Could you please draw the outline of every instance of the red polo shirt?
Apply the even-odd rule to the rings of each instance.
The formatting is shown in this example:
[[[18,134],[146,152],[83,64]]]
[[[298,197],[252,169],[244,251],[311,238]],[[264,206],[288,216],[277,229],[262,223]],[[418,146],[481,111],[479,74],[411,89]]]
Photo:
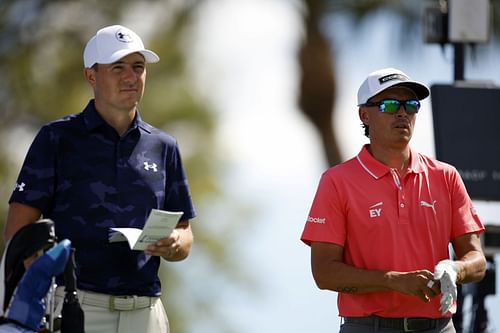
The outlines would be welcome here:
[[[402,179],[398,172],[375,160],[365,146],[356,157],[329,169],[322,176],[301,238],[308,246],[314,241],[338,244],[344,248],[344,262],[355,267],[371,270],[409,271],[426,269],[432,272],[439,261],[449,257],[448,247],[450,240],[467,233],[482,232],[484,228],[475,212],[462,180],[454,167],[411,151],[407,174]],[[436,297],[426,304],[416,297],[394,292],[376,292],[361,294],[338,293],[339,316],[363,316],[376,315],[386,317],[441,317],[439,310],[440,297]]]

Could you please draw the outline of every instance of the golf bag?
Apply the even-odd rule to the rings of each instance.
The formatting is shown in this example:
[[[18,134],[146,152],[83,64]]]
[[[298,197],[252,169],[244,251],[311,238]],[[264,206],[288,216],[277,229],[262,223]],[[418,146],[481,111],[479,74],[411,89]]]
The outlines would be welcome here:
[[[84,332],[83,315],[76,293],[76,281],[74,271],[74,254],[69,240],[65,239],[57,244],[54,229],[54,224],[51,220],[45,219],[22,227],[6,245],[0,268],[0,300],[1,304],[0,313],[0,333],[21,332],[51,333],[55,332],[68,333],[77,333]],[[56,316],[54,312],[55,277],[64,273],[65,296],[61,315]]]

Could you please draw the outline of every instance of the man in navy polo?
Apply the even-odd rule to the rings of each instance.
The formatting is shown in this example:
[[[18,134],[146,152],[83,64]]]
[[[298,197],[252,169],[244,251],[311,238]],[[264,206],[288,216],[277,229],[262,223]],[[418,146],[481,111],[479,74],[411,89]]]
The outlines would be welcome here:
[[[76,250],[76,270],[80,301],[85,312],[85,332],[169,332],[168,319],[159,297],[161,290],[158,272],[161,257],[169,261],[183,260],[188,256],[193,240],[189,221],[195,214],[176,139],[142,121],[137,108],[143,94],[146,77],[146,63],[159,62],[159,56],[145,48],[141,39],[133,30],[115,24],[101,29],[88,42],[84,51],[84,74],[94,93],[94,97],[81,113],[68,116],[44,125],[35,138],[28,152],[11,197],[4,237],[7,241],[24,225],[35,222],[42,216],[54,220],[58,239],[69,239]],[[142,251],[131,251],[127,242],[109,243],[110,227],[132,227],[142,229],[152,209],[184,212],[174,231]]]

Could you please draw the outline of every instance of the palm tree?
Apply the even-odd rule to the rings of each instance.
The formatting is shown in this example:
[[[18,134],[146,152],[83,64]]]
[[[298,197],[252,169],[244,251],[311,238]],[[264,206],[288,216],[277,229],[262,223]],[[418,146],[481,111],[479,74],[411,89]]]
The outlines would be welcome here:
[[[358,24],[375,12],[382,10],[390,11],[401,19],[394,23],[401,24],[400,29],[401,33],[400,38],[407,38],[412,35],[409,31],[413,30],[421,22],[424,6],[433,6],[440,9],[445,14],[447,10],[447,1],[428,1],[366,0],[304,0],[306,15],[304,24],[306,32],[306,36],[298,57],[301,69],[301,87],[299,99],[299,104],[303,113],[308,117],[315,126],[322,140],[323,148],[329,165],[334,165],[340,163],[342,159],[339,152],[332,120],[335,109],[336,85],[337,79],[335,75],[334,57],[330,50],[335,47],[332,40],[328,41],[320,27],[321,20],[329,15],[336,13],[343,13],[351,17],[354,23]],[[455,62],[454,75],[455,79],[464,79],[463,66],[458,62],[463,61],[464,45],[455,45]],[[494,39],[498,38],[500,30],[500,7],[492,2],[492,14]],[[460,312],[454,316],[453,320],[456,327],[462,329],[462,316]],[[483,325],[488,319],[480,318],[481,320],[474,321],[472,325]],[[441,40],[443,48],[447,38]],[[478,297],[480,306],[484,300]],[[481,315],[486,314],[483,308]]]
[[[327,38],[321,23],[327,18],[334,15],[343,15],[351,18],[354,27],[360,26],[366,19],[380,11],[390,12],[395,26],[394,31],[399,31],[400,42],[406,41],[406,44],[400,43],[400,45],[408,45],[407,40],[413,38],[415,43],[422,43],[422,36],[415,33],[423,18],[425,8],[430,6],[447,8],[446,1],[440,0],[429,1],[411,0],[407,1],[387,0],[303,0],[305,11],[304,23],[305,37],[298,58],[300,66],[301,77],[299,99],[299,105],[303,113],[314,125],[320,136],[324,153],[329,165],[338,164],[343,159],[340,155],[332,120],[335,110],[337,80],[335,64],[335,55],[330,51],[338,48],[331,39]],[[494,6],[493,2],[493,33],[500,31],[500,6]],[[353,41],[355,34],[353,30]]]
[[[334,67],[329,44],[320,28],[320,22],[325,9],[324,2],[313,0],[305,0],[308,15],[305,20],[305,26],[306,36],[305,41],[299,53],[299,60],[301,71],[299,105],[302,111],[311,121],[319,132],[327,160],[330,165],[338,164],[341,160],[338,146],[335,136],[332,119],[334,108],[336,82],[334,78]]]

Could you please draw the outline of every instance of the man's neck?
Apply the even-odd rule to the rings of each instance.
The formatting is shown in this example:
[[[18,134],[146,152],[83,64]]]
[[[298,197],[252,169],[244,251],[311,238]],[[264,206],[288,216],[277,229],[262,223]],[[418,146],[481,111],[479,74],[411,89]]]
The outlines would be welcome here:
[[[371,144],[368,146],[368,150],[373,157],[380,162],[389,167],[395,169],[402,174],[406,173],[407,168],[410,160],[410,149],[408,145],[400,148],[398,147],[381,147],[377,145]]]
[[[135,117],[136,111],[135,107],[129,111],[123,110],[119,110],[110,108],[103,105],[99,105],[96,101],[95,106],[96,110],[99,114],[109,125],[115,129],[119,136],[124,135],[130,127]]]

